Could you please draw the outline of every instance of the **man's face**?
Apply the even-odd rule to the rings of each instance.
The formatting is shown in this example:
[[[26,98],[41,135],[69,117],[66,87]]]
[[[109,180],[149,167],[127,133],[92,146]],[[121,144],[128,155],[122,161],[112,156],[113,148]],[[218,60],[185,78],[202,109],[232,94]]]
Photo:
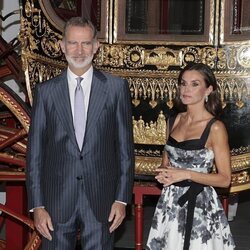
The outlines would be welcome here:
[[[60,44],[63,52],[64,53],[70,69],[75,73],[81,71],[85,72],[91,65],[93,57],[99,47],[98,41],[93,38],[93,32],[91,28],[87,26],[86,27],[70,26],[67,30],[64,39]]]

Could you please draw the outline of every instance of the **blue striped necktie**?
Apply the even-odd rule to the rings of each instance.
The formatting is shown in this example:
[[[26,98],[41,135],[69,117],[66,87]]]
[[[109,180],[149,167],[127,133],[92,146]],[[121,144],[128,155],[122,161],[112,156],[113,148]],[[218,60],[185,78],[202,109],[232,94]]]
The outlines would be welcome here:
[[[74,122],[75,134],[78,145],[80,150],[82,149],[82,146],[85,132],[86,122],[86,113],[84,99],[84,95],[83,90],[81,85],[81,81],[84,79],[82,77],[78,77],[76,78],[77,84],[75,91],[74,110]]]

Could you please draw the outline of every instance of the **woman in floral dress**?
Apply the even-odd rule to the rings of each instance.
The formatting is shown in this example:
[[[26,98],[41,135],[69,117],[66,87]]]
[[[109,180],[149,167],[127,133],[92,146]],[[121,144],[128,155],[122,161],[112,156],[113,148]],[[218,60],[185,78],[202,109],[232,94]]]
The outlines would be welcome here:
[[[157,250],[228,250],[236,248],[234,243],[227,219],[219,199],[213,187],[220,187],[225,188],[229,186],[231,181],[231,172],[230,153],[227,132],[222,122],[217,119],[222,110],[220,99],[214,74],[208,66],[200,63],[189,63],[181,72],[178,79],[179,91],[177,96],[175,105],[180,112],[175,116],[171,116],[168,121],[169,135],[168,140],[164,148],[161,166],[157,169],[158,174],[155,178],[159,183],[163,184],[163,190],[158,202],[152,222],[146,249]],[[216,167],[216,172],[212,171],[214,164]]]

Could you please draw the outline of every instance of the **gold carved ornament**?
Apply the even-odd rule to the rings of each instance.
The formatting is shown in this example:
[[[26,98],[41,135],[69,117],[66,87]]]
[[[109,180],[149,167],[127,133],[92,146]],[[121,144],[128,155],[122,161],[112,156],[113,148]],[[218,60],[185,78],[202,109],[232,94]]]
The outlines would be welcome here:
[[[36,1],[30,0],[26,0],[24,8],[22,11],[21,24],[19,39],[22,45],[21,54],[22,61],[22,65],[25,75],[26,82],[26,86],[30,103],[32,104],[33,94],[33,90],[35,85],[51,78],[61,73],[62,70],[66,68],[66,64],[67,65],[62,52],[60,48],[59,43],[62,37],[61,32],[58,32],[51,28],[51,26],[41,11],[40,7]]]

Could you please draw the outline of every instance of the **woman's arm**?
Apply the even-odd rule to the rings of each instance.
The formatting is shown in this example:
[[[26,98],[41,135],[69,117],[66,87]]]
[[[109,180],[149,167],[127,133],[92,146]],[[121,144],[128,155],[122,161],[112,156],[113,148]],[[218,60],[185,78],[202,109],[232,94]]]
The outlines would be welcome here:
[[[211,136],[210,134],[211,142],[211,147],[214,153],[215,157],[215,165],[218,173],[206,174],[197,174],[193,171],[190,171],[189,179],[195,182],[216,187],[228,187],[231,182],[231,167],[230,152],[228,142],[228,137],[227,132],[223,123],[217,120],[211,128]]]
[[[166,151],[164,149],[162,157],[162,162],[160,168],[165,168],[169,167],[170,163],[169,162],[168,156]]]

